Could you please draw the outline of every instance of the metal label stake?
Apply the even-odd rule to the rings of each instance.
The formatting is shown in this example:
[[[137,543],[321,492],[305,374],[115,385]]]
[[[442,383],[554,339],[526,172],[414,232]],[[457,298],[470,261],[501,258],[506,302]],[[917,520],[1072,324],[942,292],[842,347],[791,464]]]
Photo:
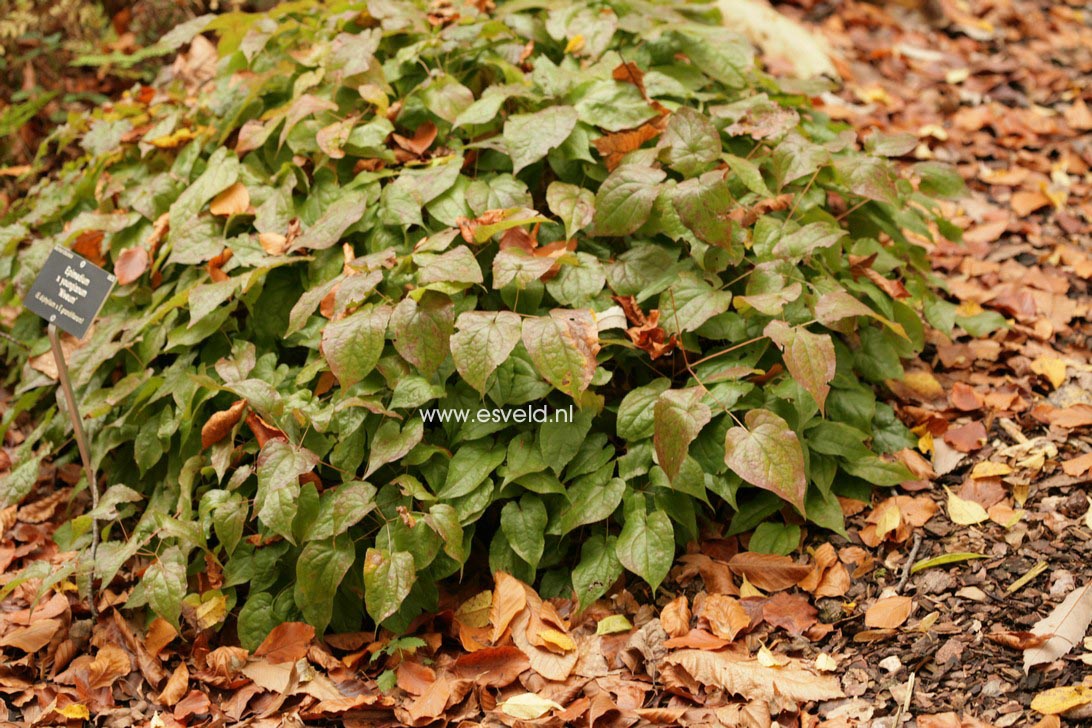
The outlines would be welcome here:
[[[94,589],[94,578],[99,534],[94,510],[99,506],[99,492],[89,446],[74,392],[58,330],[62,330],[78,339],[84,338],[109,295],[116,281],[114,276],[66,248],[55,248],[50,254],[26,297],[25,306],[48,322],[47,330],[60,384],[92,497],[92,531],[90,577],[92,589],[90,611],[97,617]]]

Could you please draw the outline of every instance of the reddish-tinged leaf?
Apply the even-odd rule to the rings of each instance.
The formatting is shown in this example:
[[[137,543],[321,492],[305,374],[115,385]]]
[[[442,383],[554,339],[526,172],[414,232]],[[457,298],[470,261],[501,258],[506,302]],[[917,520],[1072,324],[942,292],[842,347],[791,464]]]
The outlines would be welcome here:
[[[538,373],[558,389],[575,398],[589,386],[597,365],[596,356],[600,349],[597,326],[590,311],[554,309],[547,316],[530,317],[524,320],[522,330],[522,340]]]
[[[728,563],[729,568],[738,575],[744,576],[754,586],[764,591],[775,592],[790,588],[811,574],[811,566],[804,564],[797,564],[790,557],[752,552],[744,552],[736,555]]]
[[[725,463],[738,475],[752,484],[776,494],[796,507],[801,513],[805,512],[804,500],[807,488],[802,447],[797,436],[783,419],[769,410],[756,409],[747,412],[745,417],[746,427],[735,426],[727,432],[725,442]]]
[[[981,448],[986,443],[987,435],[984,425],[981,421],[975,421],[962,426],[948,430],[943,437],[944,441],[959,452],[969,453]]]
[[[1063,472],[1071,477],[1080,477],[1087,473],[1092,467],[1092,451],[1066,461],[1062,463]]]
[[[206,449],[219,442],[229,435],[241,418],[246,405],[246,400],[237,400],[228,409],[214,413],[206,422],[202,428],[201,433],[202,448]]]
[[[687,457],[689,446],[711,419],[712,413],[709,407],[702,402],[706,390],[699,386],[685,389],[665,391],[658,397],[654,406],[654,434],[653,441],[659,463],[670,480],[674,481]]]
[[[768,324],[763,333],[771,339],[782,351],[785,364],[790,374],[815,400],[821,412],[825,412],[825,403],[836,368],[836,357],[833,342],[828,334],[814,334],[802,326],[793,327],[780,320],[775,319]]]
[[[963,411],[974,411],[980,409],[983,403],[982,395],[968,385],[962,382],[955,382],[948,396],[953,407]]]
[[[275,664],[287,662],[293,662],[305,656],[315,636],[315,629],[310,625],[299,622],[287,622],[279,625],[272,630],[254,653],[254,657],[264,657],[270,662]]]
[[[1049,422],[1053,425],[1065,428],[1070,429],[1092,425],[1092,405],[1084,404],[1077,404],[1065,408],[1053,410],[1049,415]]]
[[[130,284],[140,278],[146,271],[150,262],[147,250],[139,245],[122,251],[115,263],[114,273],[117,278],[117,283],[122,286]]]

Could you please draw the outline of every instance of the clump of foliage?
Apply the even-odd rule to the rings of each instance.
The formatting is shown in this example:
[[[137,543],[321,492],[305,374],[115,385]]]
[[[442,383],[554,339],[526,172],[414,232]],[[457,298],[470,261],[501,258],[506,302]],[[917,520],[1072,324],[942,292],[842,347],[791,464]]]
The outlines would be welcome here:
[[[426,8],[401,0],[320,4],[302,0],[269,11],[200,19],[171,33],[180,47],[199,32],[219,35],[219,59],[210,78],[181,73],[58,128],[41,152],[80,145],[82,157],[36,187],[0,227],[0,311],[27,351],[5,344],[17,396],[0,430],[28,411],[39,425],[20,446],[15,470],[0,483],[0,501],[15,502],[30,492],[43,457],[73,458],[66,419],[56,411],[41,321],[16,307],[52,246],[68,245],[116,270],[121,282],[90,337],[70,355],[98,465],[109,487],[96,513],[105,522],[96,575],[107,583],[132,559],[144,577],[129,602],[207,628],[237,612],[239,638],[252,647],[279,621],[303,618],[321,629],[356,630],[369,621],[398,629],[438,600],[437,582],[484,563],[536,583],[543,593],[594,601],[628,569],[657,588],[677,550],[712,520],[739,534],[763,523],[750,548],[784,552],[795,547],[804,520],[838,531],[843,517],[836,498],[907,480],[904,467],[883,456],[915,442],[873,390],[924,345],[920,310],[939,328],[951,329],[957,311],[929,294],[924,253],[906,235],[956,234],[940,216],[934,198],[958,192],[958,176],[930,163],[901,180],[883,155],[906,153],[914,140],[877,135],[860,152],[853,134],[808,104],[815,84],[775,81],[758,70],[751,49],[704,6],[649,1],[441,3]],[[573,423],[425,421],[424,412],[528,405],[575,410]],[[63,550],[86,546],[92,522],[85,514],[57,535]]]

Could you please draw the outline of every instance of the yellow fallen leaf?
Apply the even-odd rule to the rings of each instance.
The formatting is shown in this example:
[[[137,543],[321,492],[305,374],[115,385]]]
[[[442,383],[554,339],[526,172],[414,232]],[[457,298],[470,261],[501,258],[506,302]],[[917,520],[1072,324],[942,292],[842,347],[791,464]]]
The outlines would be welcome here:
[[[578,34],[570,38],[563,52],[567,54],[572,53],[577,53],[585,46],[585,38],[582,34]]]
[[[551,710],[560,710],[564,707],[552,700],[530,693],[524,693],[510,698],[496,705],[506,714],[521,720],[535,720],[541,717]]]
[[[935,377],[931,373],[924,371],[914,371],[905,373],[901,383],[922,398],[928,400],[941,399],[946,395],[943,387]]]
[[[1037,712],[1049,715],[1055,715],[1063,713],[1074,708],[1092,703],[1092,688],[1082,685],[1076,685],[1049,689],[1035,696],[1030,707]]]
[[[757,661],[764,667],[772,668],[781,667],[788,664],[788,659],[783,658],[779,658],[772,653],[766,646],[762,646],[756,656]]]
[[[989,515],[985,508],[975,502],[961,498],[945,486],[948,496],[948,511],[949,519],[954,523],[960,525],[971,525],[983,522],[989,519]]]
[[[939,617],[939,612],[933,611],[923,617],[913,629],[917,632],[928,633],[929,631],[937,621]]]
[[[77,703],[73,703],[56,710],[57,713],[71,720],[77,719],[80,720],[90,720],[90,713],[88,707],[82,704]]]
[[[876,537],[882,539],[887,534],[896,530],[902,522],[902,515],[897,503],[894,499],[889,499],[879,506],[880,510],[879,517],[875,525],[876,529]]]
[[[1084,522],[1087,528],[1092,529],[1092,497],[1086,496],[1087,500],[1088,498],[1089,507],[1084,517]]]
[[[599,621],[597,625],[596,635],[605,635],[623,632],[627,632],[633,629],[633,624],[623,615],[619,614],[609,616]]]
[[[934,437],[931,432],[927,432],[920,436],[918,442],[918,450],[924,454],[931,454],[934,449]]]
[[[973,301],[963,301],[958,307],[956,313],[958,317],[971,317],[983,313],[984,310],[981,305]]]
[[[837,670],[838,666],[837,661],[833,657],[826,653],[821,653],[816,657],[815,666],[818,671],[825,672],[833,672]]]
[[[1054,389],[1057,389],[1063,385],[1066,380],[1066,374],[1067,366],[1064,360],[1057,357],[1049,356],[1040,356],[1033,361],[1030,366],[1033,372],[1042,376],[1048,380]]]
[[[960,68],[952,69],[947,72],[945,77],[946,83],[954,85],[961,83],[969,78],[970,74],[970,69],[967,67],[962,67]]]
[[[569,635],[554,629],[546,629],[539,632],[539,637],[545,642],[556,647],[565,652],[572,651],[575,647],[575,643]]]
[[[991,462],[990,461],[977,463],[971,472],[972,478],[979,479],[983,478],[1010,475],[1013,471],[1011,467],[1003,463]]]
[[[464,625],[474,628],[485,628],[489,623],[489,611],[492,601],[492,591],[487,590],[477,594],[461,604],[455,613],[456,618]]]
[[[227,616],[227,608],[226,597],[222,594],[216,594],[207,600],[202,602],[195,610],[195,616],[197,625],[199,629],[208,629],[223,621]]]
[[[765,597],[764,593],[750,583],[745,575],[743,575],[742,582],[740,589],[740,598],[755,597]]]
[[[195,138],[195,134],[193,130],[186,128],[182,128],[170,134],[158,137],[154,139],[148,140],[148,143],[157,148],[164,149],[171,149],[176,148],[189,141]]]

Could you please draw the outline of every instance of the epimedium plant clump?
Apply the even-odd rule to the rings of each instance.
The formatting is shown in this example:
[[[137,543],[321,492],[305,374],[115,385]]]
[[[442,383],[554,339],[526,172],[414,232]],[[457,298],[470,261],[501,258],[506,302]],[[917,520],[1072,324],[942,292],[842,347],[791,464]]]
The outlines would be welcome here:
[[[320,629],[357,630],[370,621],[399,631],[438,602],[438,581],[486,564],[537,584],[542,593],[595,601],[627,570],[658,587],[677,551],[713,519],[733,534],[755,529],[752,550],[794,550],[804,519],[837,532],[843,525],[837,498],[909,479],[906,469],[886,455],[917,442],[873,392],[924,345],[920,312],[942,330],[990,326],[930,293],[924,251],[907,236],[958,235],[940,215],[935,198],[960,192],[957,174],[928,162],[901,179],[885,158],[912,149],[914,140],[875,134],[861,152],[853,134],[808,104],[822,84],[773,80],[758,69],[751,49],[706,6],[651,1],[566,3],[555,0],[419,5],[399,0],[325,3],[300,0],[264,13],[202,17],[172,31],[159,50],[217,37],[216,65],[191,69],[186,53],[159,82],[58,128],[41,149],[80,152],[11,211],[0,230],[0,310],[22,347],[4,343],[16,396],[1,429],[28,411],[38,425],[18,448],[14,470],[0,484],[5,505],[31,491],[43,458],[72,459],[65,419],[56,412],[41,321],[17,306],[52,246],[69,246],[117,273],[120,284],[87,341],[68,343],[96,463],[109,487],[95,512],[103,533],[94,575],[107,585],[126,564],[144,574],[127,604],[210,629],[235,614],[241,643],[253,648],[277,622],[304,619]],[[528,405],[574,406],[573,423],[425,422],[421,411]],[[90,513],[72,520],[56,535],[62,550],[90,543]],[[44,579],[49,583],[88,572],[71,564]]]

